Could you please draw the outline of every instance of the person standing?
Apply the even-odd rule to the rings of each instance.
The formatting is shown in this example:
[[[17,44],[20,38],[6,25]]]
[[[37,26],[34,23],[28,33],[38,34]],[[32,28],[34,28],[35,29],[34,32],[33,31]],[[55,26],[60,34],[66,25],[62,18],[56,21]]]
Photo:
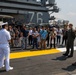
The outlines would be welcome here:
[[[46,42],[47,34],[48,34],[45,28],[46,27],[42,27],[42,30],[40,32],[41,44],[41,49],[46,49]]]
[[[51,39],[50,40],[50,47],[51,49],[53,45],[55,49],[56,47],[55,43],[56,45],[56,36],[57,34],[55,28],[52,28],[52,30],[50,34]]]
[[[65,43],[64,47],[66,45],[67,35],[66,36],[67,32],[67,25],[63,27],[65,28],[62,30],[62,47],[64,42],[65,42]]]
[[[74,49],[74,43],[75,35],[75,31],[73,29],[73,24],[69,24],[69,31],[68,29],[66,36],[67,34],[67,36],[66,49],[66,51],[64,55],[63,53],[64,56],[73,57]],[[71,48],[71,52],[70,50]],[[69,54],[70,52],[70,56]]]
[[[21,31],[23,34],[24,46],[23,45],[24,49],[27,49],[27,41],[28,35],[28,31],[25,25],[24,25],[22,29],[21,30]]]
[[[47,47],[49,47],[50,35],[50,28],[48,26],[46,30],[47,30],[47,38],[46,39],[47,43]]]
[[[34,49],[35,44],[36,45],[36,49],[38,49],[38,37],[39,35],[37,30],[35,29],[37,28],[33,28],[32,37],[33,41],[33,45],[32,49]]]
[[[10,67],[10,58],[9,60],[10,51],[9,42],[11,41],[11,37],[9,32],[7,31],[8,29],[8,23],[3,23],[1,24],[0,22],[0,24],[2,27],[2,29],[0,31],[0,68],[2,68],[4,64],[5,63],[5,65],[6,71],[13,70],[13,67]],[[4,61],[5,59],[5,62]]]
[[[22,32],[20,32],[20,36],[19,41],[20,39],[20,44],[22,51],[25,47],[25,44],[24,37]]]
[[[32,39],[33,41],[32,36],[33,28],[31,26],[28,34],[28,38],[29,46],[33,45],[32,44]]]
[[[11,36],[11,45],[9,46],[14,47],[14,43],[15,33],[11,25],[9,25],[8,28],[9,31]]]
[[[57,45],[60,45],[61,38],[61,34],[62,32],[60,28],[61,27],[58,27],[57,32]]]

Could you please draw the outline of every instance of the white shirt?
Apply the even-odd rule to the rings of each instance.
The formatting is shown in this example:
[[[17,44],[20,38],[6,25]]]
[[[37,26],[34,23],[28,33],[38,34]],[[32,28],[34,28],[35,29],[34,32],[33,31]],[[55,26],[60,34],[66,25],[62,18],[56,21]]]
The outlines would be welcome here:
[[[1,29],[3,30],[0,30],[0,44],[9,44],[8,40],[12,40],[11,39],[10,33],[5,29]]]
[[[57,35],[60,36],[61,36],[62,30],[60,29],[61,30],[57,30]]]
[[[31,34],[34,36],[38,36],[39,35],[37,31],[36,31]]]
[[[29,35],[32,35],[32,30],[29,30]]]

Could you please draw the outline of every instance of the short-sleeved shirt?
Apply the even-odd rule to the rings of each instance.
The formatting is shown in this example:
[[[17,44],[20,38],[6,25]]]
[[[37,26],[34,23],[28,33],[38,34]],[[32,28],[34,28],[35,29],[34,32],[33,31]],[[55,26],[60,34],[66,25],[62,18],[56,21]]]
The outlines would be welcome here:
[[[39,36],[38,31],[34,31],[36,32],[32,32],[32,34],[33,36],[38,36],[38,34]],[[37,38],[38,37],[36,37],[36,38]]]
[[[10,31],[9,33],[6,29],[2,29],[1,31],[0,29],[0,44],[9,44],[8,40],[11,40]]]
[[[61,30],[57,30],[57,36],[61,36],[62,30],[60,29]]]
[[[46,39],[47,35],[48,34],[46,30],[42,30],[40,31],[41,39]]]
[[[29,31],[29,35],[32,35],[32,32],[34,31],[30,30]]]

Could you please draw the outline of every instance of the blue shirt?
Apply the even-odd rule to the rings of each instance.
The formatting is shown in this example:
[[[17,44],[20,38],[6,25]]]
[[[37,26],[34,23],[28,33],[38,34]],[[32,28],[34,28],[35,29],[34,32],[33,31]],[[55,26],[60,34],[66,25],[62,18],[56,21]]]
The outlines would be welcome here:
[[[46,39],[47,35],[48,34],[46,30],[42,30],[40,31],[41,39]]]

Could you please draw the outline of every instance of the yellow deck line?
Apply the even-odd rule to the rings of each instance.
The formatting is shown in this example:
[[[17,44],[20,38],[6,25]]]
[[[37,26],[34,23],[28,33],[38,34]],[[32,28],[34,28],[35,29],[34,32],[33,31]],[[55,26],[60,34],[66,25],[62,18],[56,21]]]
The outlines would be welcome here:
[[[45,50],[33,51],[22,52],[12,53],[10,55],[10,59],[14,59],[26,57],[36,56],[49,54],[59,53],[61,51],[54,49],[50,49],[52,50]]]

